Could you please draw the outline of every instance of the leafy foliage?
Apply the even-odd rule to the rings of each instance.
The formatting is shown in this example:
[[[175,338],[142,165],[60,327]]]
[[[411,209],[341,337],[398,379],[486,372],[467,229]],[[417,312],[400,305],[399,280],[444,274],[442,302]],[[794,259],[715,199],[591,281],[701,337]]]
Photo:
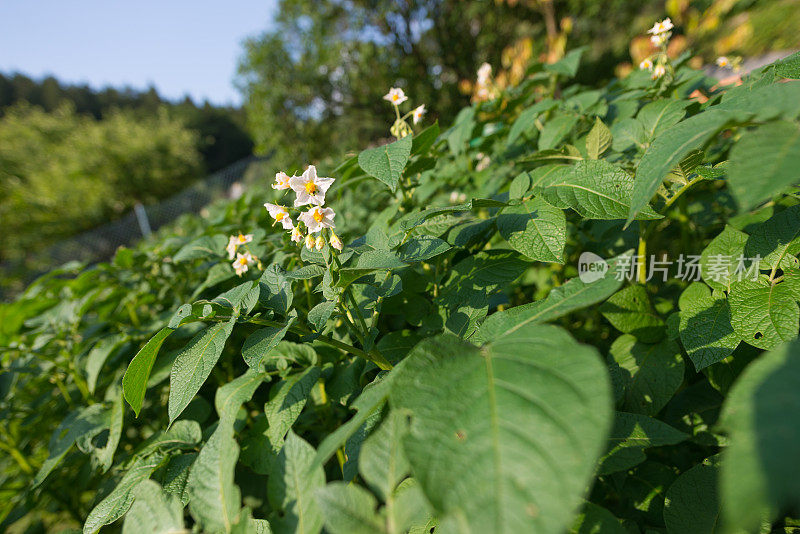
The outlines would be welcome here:
[[[347,244],[340,252],[329,239],[301,248],[279,229],[269,229],[263,202],[275,202],[276,191],[256,188],[235,201],[209,206],[207,217],[187,218],[136,250],[121,249],[112,262],[84,268],[65,266],[35,281],[17,301],[0,306],[0,411],[3,527],[67,525],[85,530],[192,529],[205,532],[515,532],[732,532],[792,528],[800,514],[797,437],[800,284],[797,180],[787,178],[791,154],[770,149],[790,145],[772,141],[761,165],[735,158],[752,153],[753,142],[798,127],[800,83],[780,78],[792,65],[767,66],[730,90],[717,88],[679,61],[671,78],[653,83],[643,71],[594,89],[568,81],[579,65],[577,52],[546,68],[534,63],[525,82],[459,113],[454,125],[440,132],[438,125],[349,158],[334,170],[328,201],[337,208],[336,231]],[[252,232],[247,250],[259,259],[237,278],[225,254],[226,235]],[[657,259],[681,254],[680,272],[660,273]],[[702,104],[687,97],[698,88],[710,98]]]

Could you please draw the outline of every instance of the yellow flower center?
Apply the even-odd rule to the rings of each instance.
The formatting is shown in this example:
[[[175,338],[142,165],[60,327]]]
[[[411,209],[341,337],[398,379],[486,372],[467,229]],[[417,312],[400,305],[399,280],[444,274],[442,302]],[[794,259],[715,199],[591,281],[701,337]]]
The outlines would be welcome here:
[[[396,102],[399,100],[399,95],[395,94],[392,95],[392,99],[395,103]]]
[[[286,213],[282,212],[277,212],[275,217],[276,221],[280,222],[286,215]]]
[[[315,194],[316,190],[316,184],[313,182],[307,182],[305,185],[305,189],[307,193],[311,195]]]
[[[324,218],[324,216],[320,209],[316,209],[313,214],[313,218],[318,222],[321,222]]]
[[[238,240],[240,243],[244,243],[246,239],[244,235],[243,234],[239,234],[238,236]]]

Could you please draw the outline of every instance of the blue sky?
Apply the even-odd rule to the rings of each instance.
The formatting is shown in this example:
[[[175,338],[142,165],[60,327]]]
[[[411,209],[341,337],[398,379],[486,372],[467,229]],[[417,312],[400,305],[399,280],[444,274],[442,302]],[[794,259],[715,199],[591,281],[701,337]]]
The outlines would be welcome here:
[[[227,2],[208,0],[1,0],[0,5],[0,72],[7,73],[18,71],[37,78],[50,74],[62,81],[86,83],[98,88],[107,85],[145,88],[152,83],[163,97],[180,100],[187,93],[198,102],[206,99],[217,104],[240,103],[241,98],[233,84],[244,38],[268,30],[277,0],[232,0]]]

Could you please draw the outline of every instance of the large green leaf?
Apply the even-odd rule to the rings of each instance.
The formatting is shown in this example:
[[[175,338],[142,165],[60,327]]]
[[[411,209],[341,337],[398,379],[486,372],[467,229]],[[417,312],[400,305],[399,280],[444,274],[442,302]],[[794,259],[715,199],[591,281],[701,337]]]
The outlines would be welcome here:
[[[700,271],[704,281],[712,288],[718,290],[730,291],[731,283],[740,276],[736,271],[740,268],[739,261],[744,258],[744,251],[748,237],[745,233],[726,225],[722,232],[714,238],[702,252],[700,262]]]
[[[756,280],[747,279],[734,282],[728,299],[731,311],[731,323],[737,335],[748,344],[764,349],[776,348],[781,342],[797,338],[800,321],[800,310],[792,292],[785,284],[773,284],[763,275]]]
[[[190,471],[186,487],[189,497],[189,506],[192,516],[202,527],[204,532],[221,533],[228,533],[232,531],[235,524],[239,522],[241,495],[239,488],[234,484],[234,473],[240,449],[233,437],[233,428],[224,425],[218,427],[201,450]]]
[[[787,188],[800,182],[797,170],[800,166],[800,129],[795,123],[780,121],[766,124],[752,131],[745,133],[739,141],[731,148],[730,159],[729,184],[732,192],[742,210],[748,210],[780,193],[785,192]]]
[[[576,343],[564,330],[551,326],[529,324],[479,349],[448,334],[429,339],[417,345],[396,369],[390,400],[393,409],[409,410],[412,426],[403,441],[404,450],[421,487],[441,517],[457,525],[460,532],[561,532],[569,526],[585,491],[610,423],[610,387],[596,350]]]
[[[727,299],[723,297],[714,297],[708,287],[700,283],[694,283],[685,290],[680,299],[679,332],[680,339],[696,370],[699,371],[730,356],[739,344],[741,339],[732,326],[730,307]]]
[[[627,223],[633,221],[648,204],[667,175],[692,150],[700,148],[720,130],[741,114],[735,112],[711,109],[681,122],[667,129],[657,137],[642,158],[637,169],[631,199],[630,207],[627,214]]]
[[[665,323],[652,308],[647,291],[643,285],[637,284],[625,288],[612,296],[604,303],[599,308],[604,317],[616,328],[623,333],[631,334],[641,341],[648,343],[654,343],[662,339],[665,333]]]
[[[678,346],[672,341],[666,340],[654,344],[642,343],[630,335],[623,335],[616,339],[610,349],[610,355],[620,370],[625,389],[623,410],[653,416],[659,412],[673,396],[683,382],[684,366]]]
[[[627,255],[621,255],[608,262],[608,269],[602,277],[590,282],[584,282],[579,278],[573,278],[562,286],[552,290],[545,299],[498,312],[490,316],[483,322],[473,338],[474,341],[489,341],[500,338],[530,324],[547,322],[582,308],[601,302],[617,291],[622,284],[622,279],[617,279],[614,274],[618,264]]]
[[[800,429],[794,418],[800,411],[800,342],[794,341],[761,356],[746,369],[732,388],[723,408],[721,425],[729,434],[729,445],[723,453],[720,480],[723,516],[726,526],[748,532],[757,531],[763,519],[775,520],[781,510],[796,509],[800,504]]]
[[[590,159],[596,160],[612,145],[612,134],[609,128],[598,118],[595,119],[595,123],[593,127],[587,135],[586,142],[587,153],[588,153]]]
[[[300,534],[317,534],[322,529],[323,518],[315,497],[315,492],[325,486],[325,477],[322,468],[314,465],[315,451],[311,445],[290,431],[285,444],[271,470],[268,480],[267,495],[272,509],[276,512],[270,521],[276,533],[289,532]]]
[[[170,389],[168,407],[169,420],[170,424],[181,414],[208,377],[219,359],[227,339],[230,335],[236,320],[235,315],[228,322],[215,324],[199,331],[177,356],[170,374]]]
[[[657,137],[666,130],[679,122],[684,116],[687,105],[687,101],[677,100],[658,100],[643,106],[636,116],[642,127],[645,139],[648,143]]]
[[[359,471],[364,479],[380,497],[387,501],[392,498],[396,487],[409,473],[410,467],[401,446],[401,441],[408,431],[408,425],[404,414],[392,411],[375,431],[374,430],[361,446],[358,457]]]
[[[748,258],[760,258],[759,269],[771,269],[777,266],[784,270],[798,267],[798,259],[794,256],[800,253],[800,205],[795,205],[773,214],[770,218],[749,231],[750,236],[745,247],[745,253]]]
[[[535,128],[535,121],[541,114],[554,108],[557,106],[557,102],[549,98],[545,98],[522,111],[512,124],[507,139],[507,144],[512,144],[524,133],[532,132]]]
[[[123,378],[122,382],[124,395],[126,400],[131,406],[138,417],[143,402],[148,380],[154,363],[159,350],[164,341],[175,329],[164,327],[143,346],[130,363]]]
[[[376,512],[377,502],[374,496],[362,487],[337,481],[317,490],[315,494],[318,503],[324,517],[326,530],[332,534],[377,534],[386,532],[384,521]]]
[[[546,123],[540,134],[538,147],[540,151],[556,148],[561,142],[571,131],[577,123],[578,119],[577,115],[569,114],[563,114],[553,118]]]
[[[580,161],[573,166],[564,167],[558,172],[553,172],[535,182],[534,191],[542,194],[548,202],[559,208],[571,208],[585,218],[592,219],[626,219],[631,203],[631,196],[634,186],[634,178],[620,167],[602,160]],[[661,217],[648,206],[643,206],[637,213],[637,218],[645,220],[656,219]]]
[[[388,186],[393,193],[396,189],[410,155],[412,146],[412,137],[408,136],[386,145],[365,150],[358,155],[358,162],[361,168],[368,174],[376,178]]]
[[[179,499],[164,492],[157,482],[150,480],[145,480],[139,484],[134,492],[134,502],[125,517],[122,532],[124,534],[159,533],[180,532],[184,530],[183,514],[183,505]]]
[[[509,243],[516,250],[530,259],[545,262],[564,263],[563,252],[566,241],[566,218],[563,211],[547,203],[544,199],[538,197],[517,205],[506,207],[497,218],[497,226],[500,233]]]
[[[259,369],[262,364],[264,359],[269,353],[273,349],[280,343],[296,319],[296,311],[292,310],[285,322],[275,326],[268,326],[257,330],[247,337],[242,348],[242,357],[250,368],[255,369]]]
[[[701,463],[682,473],[669,488],[665,494],[664,519],[668,534],[684,534],[690,532],[700,534],[716,534],[722,531],[722,526],[720,520],[720,509],[718,485],[720,457],[716,455],[708,458]]]

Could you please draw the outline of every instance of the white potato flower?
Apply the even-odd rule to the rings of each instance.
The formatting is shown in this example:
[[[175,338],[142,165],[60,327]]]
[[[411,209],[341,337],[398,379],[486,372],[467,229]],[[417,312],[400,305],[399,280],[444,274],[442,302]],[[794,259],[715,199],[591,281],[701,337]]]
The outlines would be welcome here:
[[[314,206],[308,211],[303,213],[298,217],[306,226],[310,234],[319,232],[324,228],[334,228],[335,226],[333,220],[335,216],[334,210],[330,208],[323,208],[319,206]]]
[[[330,245],[334,248],[340,251],[343,249],[343,243],[341,240],[335,233],[331,232]]]
[[[425,105],[423,104],[414,109],[412,113],[413,119],[413,123],[416,124],[421,121],[426,112]]]
[[[265,203],[264,205],[271,217],[276,221],[281,223],[283,228],[290,231],[294,226],[287,210],[284,206],[277,205],[269,203]]]
[[[314,165],[309,165],[301,177],[292,177],[289,181],[290,186],[297,196],[293,206],[297,207],[309,204],[323,205],[325,202],[325,194],[336,179],[327,177],[318,177],[316,169]]]
[[[672,30],[674,26],[669,17],[663,20],[655,23],[653,27],[646,33],[654,35],[659,35],[664,34]]]
[[[730,65],[730,61],[728,57],[724,56],[721,56],[716,59],[716,62],[717,66],[722,67],[722,68],[727,67]]]
[[[289,182],[291,177],[289,177],[286,173],[282,172],[278,172],[275,176],[275,183],[271,185],[273,189],[280,190],[284,190],[290,188]]]
[[[639,64],[639,68],[642,70],[652,70],[653,68],[653,63],[651,59],[650,58],[646,58]]]
[[[669,38],[669,34],[660,34],[658,35],[652,35],[650,38],[651,42],[654,46],[659,47],[666,43]]]
[[[302,241],[304,237],[303,234],[298,227],[294,227],[292,228],[291,237],[291,241],[298,243]]]
[[[386,95],[384,95],[383,99],[388,101],[394,105],[398,105],[404,102],[408,99],[404,92],[401,88],[396,88],[392,87]]]
[[[255,260],[252,255],[248,252],[244,254],[238,253],[236,260],[233,261],[233,267],[235,271],[238,276],[242,276],[242,274],[248,271],[250,264],[254,263]]]
[[[240,233],[235,236],[230,236],[228,244],[226,247],[226,251],[230,260],[233,260],[236,251],[239,246],[243,245],[252,241],[253,239],[253,234],[247,234],[245,235]]]
[[[490,64],[485,61],[479,68],[477,72],[477,80],[478,84],[482,85],[486,85],[490,81],[490,77],[492,72],[492,68]]]
[[[657,65],[653,70],[651,77],[654,80],[660,78],[665,75],[666,71],[665,67],[662,65]]]

